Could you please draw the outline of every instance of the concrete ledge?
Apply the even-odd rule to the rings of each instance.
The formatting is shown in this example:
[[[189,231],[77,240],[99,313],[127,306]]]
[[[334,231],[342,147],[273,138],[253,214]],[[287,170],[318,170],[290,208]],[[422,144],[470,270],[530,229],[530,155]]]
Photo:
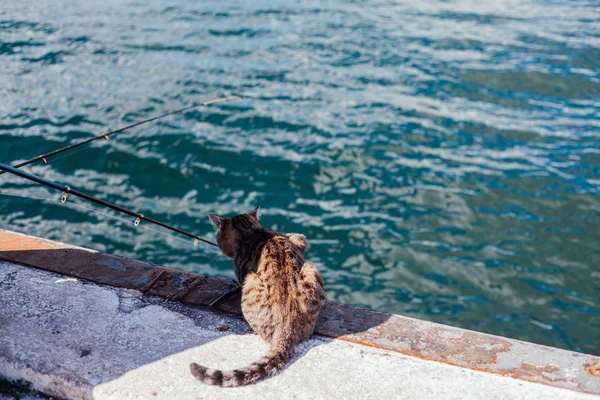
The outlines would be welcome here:
[[[0,231],[0,259],[9,260],[0,265],[0,375],[12,379],[24,379],[43,392],[69,398],[161,398],[234,398],[254,395],[268,398],[294,395],[307,398],[364,398],[389,397],[422,398],[435,396],[445,398],[595,398],[583,393],[600,394],[599,357],[556,349],[330,302],[324,311],[317,330],[319,334],[340,339],[333,341],[326,337],[315,337],[300,347],[292,364],[276,377],[245,388],[219,389],[202,385],[191,378],[186,367],[191,360],[221,368],[239,367],[259,357],[267,347],[254,335],[239,335],[247,332],[246,324],[240,318],[215,313],[202,306],[232,285],[230,281],[179,272],[6,231]],[[239,308],[235,299],[223,307],[234,316]],[[41,271],[16,264],[25,264],[54,271],[67,270],[68,275]],[[164,300],[164,297],[178,298],[190,304]],[[92,284],[87,281],[103,283],[111,286]],[[72,274],[86,280],[73,279]],[[523,381],[544,383],[539,385]]]

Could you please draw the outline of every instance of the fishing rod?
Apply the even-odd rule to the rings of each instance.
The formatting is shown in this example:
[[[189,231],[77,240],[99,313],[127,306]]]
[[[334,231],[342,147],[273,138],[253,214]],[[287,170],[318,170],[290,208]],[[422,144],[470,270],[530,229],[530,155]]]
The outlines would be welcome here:
[[[135,217],[134,225],[138,226],[142,220],[146,221],[172,231],[194,239],[194,245],[198,245],[200,241],[218,247],[218,244],[202,238],[196,235],[187,232],[151,218],[108,202],[70,188],[69,186],[63,185],[20,170],[4,163],[0,163],[0,169],[4,173],[9,173],[34,182],[47,187],[57,190],[62,191],[61,202],[66,203],[67,199],[70,194],[114,210],[130,216]]]
[[[63,147],[35,157],[12,166],[14,168],[20,168],[38,161],[43,161],[46,165],[48,158],[64,152],[92,142],[103,138],[107,140],[112,135],[165,117],[183,112],[191,109],[241,98],[238,96],[228,96],[221,98],[215,99],[200,103],[198,103],[175,110],[141,121],[117,129],[109,132],[103,133],[94,137]],[[1,175],[9,171],[3,170],[0,174]]]

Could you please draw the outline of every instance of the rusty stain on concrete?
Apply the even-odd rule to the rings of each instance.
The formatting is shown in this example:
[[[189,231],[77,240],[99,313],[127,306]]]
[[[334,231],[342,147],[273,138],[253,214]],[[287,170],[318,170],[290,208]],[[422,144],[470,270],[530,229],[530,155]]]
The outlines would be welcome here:
[[[600,359],[594,358],[587,363],[581,363],[581,357],[590,357],[580,353],[557,349],[415,319],[333,302],[327,302],[321,314],[316,331],[317,334],[411,356],[557,387],[589,393],[600,394]],[[138,261],[92,251],[0,229],[0,259],[117,287],[139,290],[149,294],[202,306],[207,306],[220,295],[236,287],[236,282],[223,278],[206,276],[173,270]],[[240,294],[218,303],[215,309],[233,316],[241,316]]]
[[[521,368],[515,368],[511,376],[516,378],[523,377],[528,378],[525,380],[530,380],[536,376],[541,375],[547,376],[551,379],[558,381],[565,381],[565,378],[557,378],[553,377],[559,372],[559,367],[556,365],[535,365],[524,360],[521,364]]]
[[[600,377],[600,359],[593,359],[589,361],[588,362],[588,368],[587,370],[589,374],[598,377]]]

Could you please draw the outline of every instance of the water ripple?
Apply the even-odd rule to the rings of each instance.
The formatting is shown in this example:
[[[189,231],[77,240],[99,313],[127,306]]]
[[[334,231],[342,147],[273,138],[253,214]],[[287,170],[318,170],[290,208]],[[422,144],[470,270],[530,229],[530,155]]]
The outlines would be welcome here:
[[[0,154],[4,161],[22,160],[96,134],[195,102],[234,93],[244,99],[194,110],[139,128],[28,170],[203,235],[213,236],[207,213],[235,214],[261,204],[265,225],[286,232],[303,232],[309,239],[308,256],[323,272],[331,299],[599,355],[600,303],[600,250],[600,119],[600,29],[596,21],[600,11],[597,1],[441,1],[397,2],[313,1],[278,5],[262,2],[173,2],[168,7],[155,0],[63,5],[44,1],[5,4],[0,12]],[[57,204],[58,195],[4,174],[1,189],[55,200],[50,202],[6,196],[0,198],[0,220],[3,227],[178,268],[233,277],[231,263],[213,252],[151,231],[135,230],[133,224]]]

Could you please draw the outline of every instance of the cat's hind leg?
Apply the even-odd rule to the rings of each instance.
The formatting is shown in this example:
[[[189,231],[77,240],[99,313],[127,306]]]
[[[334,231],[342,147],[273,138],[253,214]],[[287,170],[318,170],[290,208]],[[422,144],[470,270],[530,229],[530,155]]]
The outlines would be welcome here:
[[[266,341],[271,342],[278,323],[276,314],[273,309],[271,302],[268,296],[267,287],[257,273],[251,272],[246,276],[242,290],[242,310],[244,317],[252,329]]]

